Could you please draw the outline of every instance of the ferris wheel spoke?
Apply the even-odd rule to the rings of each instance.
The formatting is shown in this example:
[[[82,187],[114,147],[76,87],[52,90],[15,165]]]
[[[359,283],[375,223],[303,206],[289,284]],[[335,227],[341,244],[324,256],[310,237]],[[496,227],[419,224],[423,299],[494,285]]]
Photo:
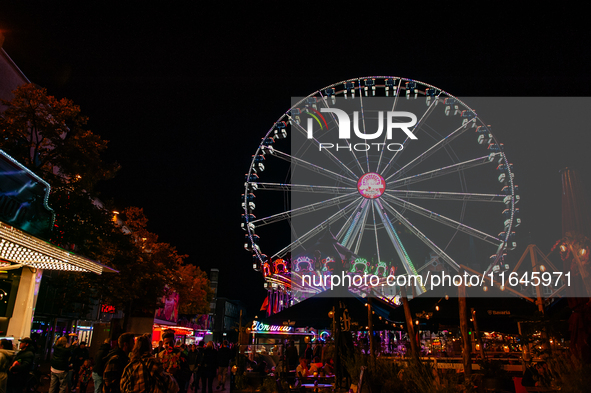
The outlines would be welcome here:
[[[360,220],[360,225],[358,233],[356,234],[357,240],[356,245],[355,243],[354,253],[357,255],[359,252],[360,245],[365,231],[366,222],[368,217],[369,207],[372,204],[367,204],[364,215],[363,216],[361,222]]]
[[[274,149],[270,149],[269,153],[292,164],[300,167],[305,168],[311,171],[333,179],[351,184],[356,185],[357,181],[313,164],[284,152]]]
[[[287,211],[266,217],[257,219],[252,221],[255,226],[259,227],[281,221],[294,217],[305,214],[321,210],[344,202],[359,197],[358,193],[351,193],[311,204]]]
[[[433,110],[437,104],[438,99],[434,99],[427,109],[416,123],[411,132],[414,134],[428,117],[433,111]],[[394,161],[401,153],[405,149],[401,148],[401,149],[395,152],[380,173],[383,176],[385,176],[386,172],[390,170],[391,165]],[[402,144],[403,148],[408,142],[409,144],[410,137],[407,136]]]
[[[375,213],[375,202],[373,199],[371,205],[372,210],[372,214],[374,229],[375,240],[377,255],[378,262],[381,262],[380,250],[379,246],[378,237],[377,225]]]
[[[352,215],[352,219],[349,224],[349,226],[341,242],[342,245],[349,249],[351,249],[356,238],[359,233],[363,221],[364,221],[367,214],[368,206],[367,199],[363,198],[361,202],[360,207],[354,211]]]
[[[315,185],[287,184],[285,183],[267,183],[261,182],[252,184],[256,184],[258,190],[282,191],[291,192],[320,193],[318,194],[348,194],[352,192],[356,192],[358,188],[352,187],[321,186]]]
[[[316,138],[308,139],[307,129],[306,131],[300,124],[294,120],[289,116],[288,117],[290,120],[293,127],[306,137],[306,139],[312,143],[332,161],[339,167],[344,169],[350,173],[352,177],[357,177],[358,175],[354,173],[351,169],[340,160],[328,149],[322,149],[320,142]]]
[[[388,188],[396,187],[397,188],[411,184],[424,181],[446,175],[452,173],[456,173],[472,168],[492,162],[499,153],[492,153],[489,155],[470,160],[458,163],[448,166],[416,175],[401,179],[396,180],[388,184]]]
[[[402,79],[400,79],[397,86],[394,100],[392,107],[392,111],[394,111],[396,107],[399,97],[398,91],[399,92],[400,91],[400,87],[402,82]],[[383,155],[385,149],[382,149],[380,153],[377,165],[376,172],[380,174],[380,166],[382,161]],[[386,134],[383,141],[384,145],[384,147],[387,142],[387,134]]]
[[[422,199],[445,200],[467,201],[478,202],[489,202],[504,203],[505,199],[509,195],[499,194],[462,193],[448,192],[424,191],[402,190],[392,190],[385,193],[389,195],[407,199]]]
[[[343,238],[347,232],[349,228],[351,228],[353,220],[358,216],[354,213],[358,211],[357,210],[361,209],[364,203],[365,199],[366,198],[360,198],[360,200],[358,204],[351,215],[347,218],[345,222],[341,227],[339,231],[336,236],[337,240],[342,244],[344,243]]]
[[[386,231],[402,263],[405,270],[408,275],[417,276],[418,274],[411,260],[395,230],[391,221],[380,200],[376,200],[376,204],[378,208],[378,213]],[[416,287],[419,295],[427,290],[422,283],[417,283]]]
[[[435,144],[420,155],[405,165],[386,179],[387,181],[393,178],[398,178],[400,177],[425,160],[433,154],[449,144],[455,139],[461,135],[470,128],[468,126],[476,119],[474,119],[467,123],[459,127],[446,137]]]
[[[271,259],[278,257],[283,257],[289,252],[304,244],[308,240],[321,232],[329,227],[333,223],[337,221],[348,214],[350,210],[354,208],[356,201],[353,201],[343,209],[334,214],[304,234],[300,236],[294,241],[273,255]]]
[[[391,195],[385,194],[385,198],[404,209],[407,209],[432,220],[453,228],[457,230],[470,235],[497,246],[501,241],[500,239],[473,228],[447,217],[434,212]]]
[[[349,148],[345,150],[347,150],[350,152],[354,159],[359,169],[362,174],[365,172],[358,159],[356,155],[354,154],[352,146],[349,141],[350,140],[344,139],[345,143],[347,144]],[[333,120],[333,121],[337,126],[338,128],[339,123],[338,119],[333,112],[330,112],[330,116]],[[326,108],[330,108],[330,107],[327,100],[323,98],[322,102]],[[347,169],[352,173],[353,173],[351,169],[346,166]],[[302,129],[302,131],[306,131],[303,128]],[[327,151],[329,150],[325,149],[323,150]]]
[[[363,103],[363,94],[361,94],[361,81],[358,81],[359,85],[360,97],[359,101],[360,105],[361,118],[363,127],[363,132],[364,136],[366,134],[365,113]],[[367,172],[371,172],[369,160],[369,155],[367,150],[365,150],[365,156],[367,168]],[[354,119],[353,124],[354,128],[359,132],[358,127],[358,119]]]
[[[454,270],[459,271],[460,265],[456,262],[433,242],[428,238],[400,213],[385,201],[383,204],[387,210],[391,212],[398,221],[399,221],[410,231],[426,245],[441,258],[449,264]]]

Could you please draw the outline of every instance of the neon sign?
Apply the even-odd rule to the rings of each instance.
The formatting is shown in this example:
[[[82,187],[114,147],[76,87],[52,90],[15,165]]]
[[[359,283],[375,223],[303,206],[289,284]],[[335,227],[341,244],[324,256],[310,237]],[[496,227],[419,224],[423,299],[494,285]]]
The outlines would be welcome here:
[[[295,265],[295,269],[293,269],[297,272],[304,270],[302,267],[300,265],[304,264],[308,266],[305,270],[306,271],[314,271],[312,258],[311,260],[308,256],[299,256],[294,263]]]
[[[267,262],[265,262],[262,267],[264,277],[267,277],[271,275],[271,268],[269,263]]]
[[[101,307],[101,312],[104,313],[115,313],[116,310],[114,306],[105,304],[102,304]]]
[[[280,273],[287,273],[287,267],[286,262],[282,259],[277,259],[273,262],[274,266],[275,272]],[[278,267],[281,266],[281,268]]]
[[[292,326],[288,326],[268,325],[258,321],[253,321],[253,323],[251,329],[254,332],[270,332],[287,333],[292,332]]]

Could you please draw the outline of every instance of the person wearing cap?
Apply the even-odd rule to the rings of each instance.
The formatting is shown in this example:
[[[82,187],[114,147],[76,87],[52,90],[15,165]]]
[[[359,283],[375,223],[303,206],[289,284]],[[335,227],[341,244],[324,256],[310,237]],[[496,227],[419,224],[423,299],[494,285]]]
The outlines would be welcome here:
[[[25,337],[21,339],[20,338],[19,351],[16,355],[12,364],[9,369],[7,392],[22,392],[24,389],[29,373],[29,372],[33,370],[34,360],[34,341],[29,337]]]

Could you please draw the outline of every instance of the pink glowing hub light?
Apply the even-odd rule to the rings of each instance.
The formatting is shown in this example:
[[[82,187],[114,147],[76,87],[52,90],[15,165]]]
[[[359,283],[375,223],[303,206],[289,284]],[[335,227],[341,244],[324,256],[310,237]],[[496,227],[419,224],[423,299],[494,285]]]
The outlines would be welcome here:
[[[386,184],[384,178],[378,174],[370,172],[365,174],[359,178],[357,185],[358,190],[361,195],[366,198],[371,199],[375,199],[381,196],[385,192]]]

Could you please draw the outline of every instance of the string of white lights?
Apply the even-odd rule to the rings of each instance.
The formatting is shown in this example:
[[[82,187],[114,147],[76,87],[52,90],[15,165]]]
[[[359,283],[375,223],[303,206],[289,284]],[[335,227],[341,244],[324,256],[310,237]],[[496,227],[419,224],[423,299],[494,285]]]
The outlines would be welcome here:
[[[95,272],[93,273],[101,274],[103,270],[103,266],[94,261],[80,256],[51,244],[28,234],[18,229],[1,222],[0,223],[0,258],[13,262],[41,269],[61,270]]]

